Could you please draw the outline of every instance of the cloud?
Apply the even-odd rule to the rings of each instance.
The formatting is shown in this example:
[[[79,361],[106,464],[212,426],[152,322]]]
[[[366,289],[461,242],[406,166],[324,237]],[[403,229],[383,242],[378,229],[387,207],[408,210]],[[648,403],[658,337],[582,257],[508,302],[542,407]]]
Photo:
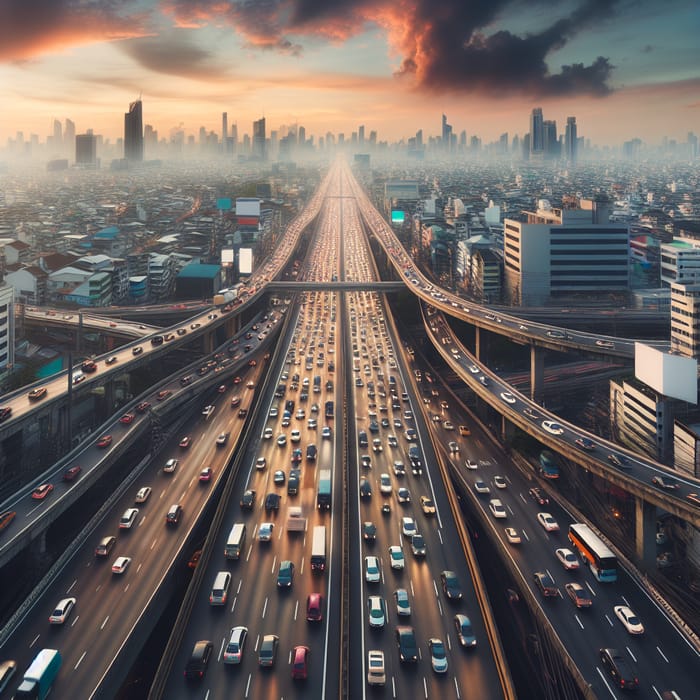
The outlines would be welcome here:
[[[621,0],[582,0],[562,19],[554,20],[540,31],[521,36],[508,31],[487,32],[495,22],[513,7],[523,8],[521,0],[165,0],[167,10],[180,25],[198,26],[209,23],[229,26],[245,37],[249,45],[296,54],[302,51],[300,39],[310,37],[343,40],[364,31],[370,23],[386,30],[390,44],[400,57],[400,66],[396,74],[419,90],[437,93],[455,93],[476,92],[496,95],[517,92],[535,97],[579,94],[604,95],[610,92],[609,81],[614,68],[605,57],[597,57],[588,65],[577,63],[552,71],[549,65],[553,53],[564,46],[575,36],[611,17]],[[556,0],[541,0],[544,5],[569,6]]]
[[[132,4],[132,0],[126,0],[120,3],[115,0],[1,0],[0,5],[0,62],[23,61],[37,56],[62,50],[67,47],[139,36],[147,33],[146,25],[148,18],[145,13],[133,13],[127,17],[124,13]]]

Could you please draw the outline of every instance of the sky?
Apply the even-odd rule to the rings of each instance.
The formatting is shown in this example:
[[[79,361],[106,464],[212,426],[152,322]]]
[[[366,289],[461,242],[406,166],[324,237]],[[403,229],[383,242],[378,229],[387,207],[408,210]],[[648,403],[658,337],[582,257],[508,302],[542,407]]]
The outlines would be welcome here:
[[[528,131],[531,108],[538,107],[563,131],[567,116],[577,117],[578,133],[598,145],[615,146],[636,137],[653,146],[666,136],[685,142],[689,131],[700,134],[700,8],[697,0],[341,0],[0,0],[0,145],[20,132],[45,140],[55,120],[73,119],[78,134],[91,130],[113,140],[123,135],[123,116],[130,102],[142,97],[144,120],[166,138],[175,127],[196,134],[201,126],[221,134],[221,112],[227,112],[229,124],[237,124],[239,136],[252,133],[252,121],[264,115],[268,131],[295,124],[305,126],[308,135],[345,132],[346,138],[362,124],[367,134],[376,129],[378,140],[399,141],[423,128],[424,138],[440,134],[441,114],[445,113],[456,134],[478,135],[487,144],[505,132],[522,135]]]

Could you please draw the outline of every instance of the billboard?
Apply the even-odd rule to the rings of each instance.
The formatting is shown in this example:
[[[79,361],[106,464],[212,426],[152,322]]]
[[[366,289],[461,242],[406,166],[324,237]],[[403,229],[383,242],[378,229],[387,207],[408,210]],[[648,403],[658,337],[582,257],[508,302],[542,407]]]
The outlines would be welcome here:
[[[231,198],[218,198],[217,201],[217,206],[216,204],[218,210],[230,210],[232,207],[232,202]]]
[[[260,206],[261,200],[257,198],[236,198],[236,215],[239,217],[243,216],[244,217],[250,216],[251,217],[260,217]]]
[[[635,376],[639,380],[666,397],[674,398],[697,405],[697,360],[693,358],[667,353],[638,342],[635,345]]]
[[[232,265],[234,261],[234,250],[231,248],[223,248],[221,251],[221,265]]]
[[[392,210],[391,215],[391,224],[403,224],[405,220],[405,212],[401,210]]]
[[[253,268],[253,250],[250,248],[239,248],[239,274],[244,275],[251,275]]]

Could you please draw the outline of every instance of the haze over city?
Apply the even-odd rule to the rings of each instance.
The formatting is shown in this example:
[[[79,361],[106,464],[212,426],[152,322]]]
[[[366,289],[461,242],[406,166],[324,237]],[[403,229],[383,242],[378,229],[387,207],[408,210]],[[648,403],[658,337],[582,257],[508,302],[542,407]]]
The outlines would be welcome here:
[[[241,134],[250,133],[252,122],[265,115],[269,130],[302,123],[309,134],[350,133],[362,123],[382,141],[399,141],[424,128],[426,136],[439,133],[440,113],[448,114],[455,130],[493,142],[501,133],[524,134],[532,107],[540,107],[560,124],[575,114],[580,132],[596,144],[615,146],[632,137],[653,144],[667,137],[684,141],[688,131],[697,131],[700,88],[697,3],[692,0],[651,1],[595,0],[527,3],[507,0],[468,2],[457,0],[395,2],[383,0],[232,2],[200,0],[129,0],[120,4],[105,0],[4,0],[0,9],[0,76],[5,96],[0,123],[0,142],[35,133],[43,143],[55,119],[72,119],[79,134],[89,129],[113,141],[123,136],[123,115],[129,102],[143,98],[144,120],[164,136],[177,127],[192,135],[202,127],[219,133],[223,111]]]

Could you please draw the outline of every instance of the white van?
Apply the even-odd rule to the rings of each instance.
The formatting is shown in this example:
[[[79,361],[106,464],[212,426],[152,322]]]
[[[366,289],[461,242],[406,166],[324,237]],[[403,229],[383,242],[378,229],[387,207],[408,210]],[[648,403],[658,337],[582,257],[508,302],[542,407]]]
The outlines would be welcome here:
[[[209,598],[210,605],[225,605],[227,600],[228,591],[231,579],[231,574],[226,571],[221,571],[217,573]]]
[[[245,523],[235,523],[230,532],[224,550],[225,557],[229,559],[239,559],[243,548],[246,532]]]

